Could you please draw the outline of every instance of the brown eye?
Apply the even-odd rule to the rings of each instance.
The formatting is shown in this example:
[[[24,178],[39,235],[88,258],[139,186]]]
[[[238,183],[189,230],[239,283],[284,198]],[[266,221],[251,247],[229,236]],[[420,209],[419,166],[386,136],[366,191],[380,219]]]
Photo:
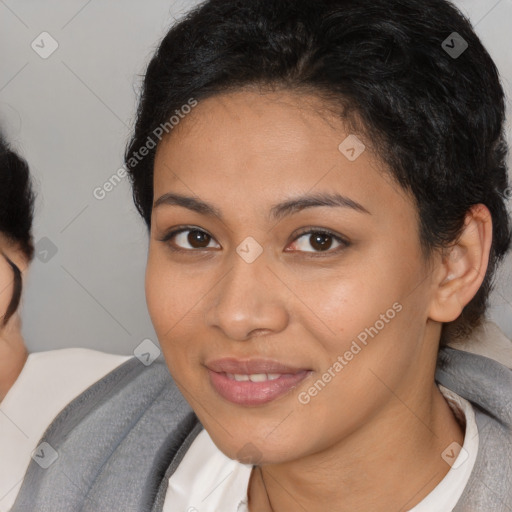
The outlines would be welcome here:
[[[310,229],[297,236],[292,245],[292,251],[297,252],[302,252],[311,253],[312,256],[316,254],[323,253],[331,254],[343,249],[349,246],[351,244],[342,237],[330,232],[317,229]]]
[[[178,251],[187,251],[191,252],[195,249],[200,249],[211,248],[210,244],[214,241],[213,237],[201,229],[187,227],[189,228],[182,228],[172,231],[160,240],[164,242],[173,250]],[[213,248],[221,248],[218,244]]]
[[[190,245],[195,248],[202,248],[207,247],[211,239],[211,236],[204,232],[199,230],[189,230],[189,233],[187,237],[187,240]]]
[[[310,243],[313,248],[319,251],[324,251],[330,248],[332,244],[332,236],[324,233],[315,233],[310,235]]]

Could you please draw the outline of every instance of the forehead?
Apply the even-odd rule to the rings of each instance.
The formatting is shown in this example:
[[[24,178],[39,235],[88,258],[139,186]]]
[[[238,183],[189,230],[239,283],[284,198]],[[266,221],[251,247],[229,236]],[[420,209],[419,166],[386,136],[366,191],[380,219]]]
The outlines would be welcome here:
[[[203,100],[173,128],[172,132],[158,146],[155,162],[155,172],[168,170],[172,166],[175,172],[185,163],[189,172],[197,167],[217,176],[231,170],[248,171],[257,169],[258,174],[263,178],[268,173],[275,177],[289,166],[295,166],[295,177],[299,179],[300,169],[310,168],[311,173],[325,171],[337,160],[342,163],[339,146],[351,133],[345,122],[341,119],[319,97],[287,91],[264,93],[246,90],[212,96]],[[362,160],[365,166],[384,168],[383,162],[371,153],[367,144]],[[208,169],[204,169],[205,157],[209,162]],[[352,167],[357,167],[359,163],[352,161]]]
[[[198,103],[158,146],[154,172],[154,199],[170,191],[186,193],[204,198],[214,198],[217,203],[253,205],[260,202],[274,203],[286,196],[291,197],[308,192],[338,192],[362,204],[409,200],[406,194],[389,176],[382,160],[374,154],[363,135],[351,133],[349,125],[318,97],[286,91],[266,93],[245,90],[210,97]],[[351,146],[355,153],[346,153],[347,146]]]

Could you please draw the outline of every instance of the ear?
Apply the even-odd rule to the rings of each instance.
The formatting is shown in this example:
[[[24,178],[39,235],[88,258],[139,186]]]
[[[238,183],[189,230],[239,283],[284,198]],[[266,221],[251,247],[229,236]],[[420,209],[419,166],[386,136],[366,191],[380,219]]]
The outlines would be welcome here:
[[[4,256],[11,260],[18,268],[23,275],[30,265],[30,261],[21,249],[18,244],[6,240],[4,236],[0,236],[0,250]]]
[[[444,323],[454,321],[461,313],[464,307],[468,304],[478,291],[484,279],[487,270],[492,239],[492,217],[487,207],[483,204],[473,205],[466,215],[464,228],[457,242],[452,246],[443,250],[440,265],[436,268],[433,284],[435,288],[429,311],[429,318],[435,321]]]

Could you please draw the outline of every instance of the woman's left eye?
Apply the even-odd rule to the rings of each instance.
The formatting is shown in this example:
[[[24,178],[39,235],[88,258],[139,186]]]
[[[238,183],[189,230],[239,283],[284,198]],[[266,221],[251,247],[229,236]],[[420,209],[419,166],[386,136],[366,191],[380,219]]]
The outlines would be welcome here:
[[[297,247],[291,250],[295,251],[299,251],[316,253],[327,252],[334,252],[341,247],[341,248],[345,248],[349,246],[349,242],[329,231],[317,230],[311,230],[303,233],[294,240],[294,244]],[[333,243],[337,244],[332,251]],[[313,250],[308,250],[308,246],[313,248]]]

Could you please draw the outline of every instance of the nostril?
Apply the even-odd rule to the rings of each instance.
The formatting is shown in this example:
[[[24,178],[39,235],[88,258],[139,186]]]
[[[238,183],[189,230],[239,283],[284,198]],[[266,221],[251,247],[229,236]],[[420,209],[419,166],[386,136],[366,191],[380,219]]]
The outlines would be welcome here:
[[[260,336],[268,335],[272,333],[272,331],[268,329],[257,328],[257,329],[252,330],[248,335],[247,337],[249,338],[253,337]]]

